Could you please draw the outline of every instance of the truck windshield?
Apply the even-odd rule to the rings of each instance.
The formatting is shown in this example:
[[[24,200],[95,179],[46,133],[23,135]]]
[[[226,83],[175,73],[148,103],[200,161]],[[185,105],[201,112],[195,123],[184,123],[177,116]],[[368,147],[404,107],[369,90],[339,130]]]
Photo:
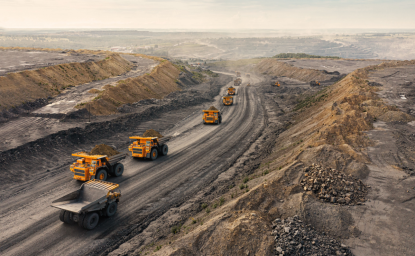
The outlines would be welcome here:
[[[150,146],[150,143],[152,142],[148,141],[146,143],[147,146]]]

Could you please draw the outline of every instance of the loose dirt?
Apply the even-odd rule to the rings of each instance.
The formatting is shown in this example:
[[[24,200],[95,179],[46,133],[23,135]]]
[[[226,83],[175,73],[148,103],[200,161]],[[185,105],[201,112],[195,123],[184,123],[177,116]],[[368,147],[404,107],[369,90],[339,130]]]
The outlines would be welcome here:
[[[89,155],[107,155],[108,157],[116,155],[120,153],[112,147],[105,144],[99,144],[101,145],[96,145],[89,153]]]
[[[218,109],[216,107],[212,106],[211,107],[210,106],[208,110],[213,110],[217,111]]]
[[[150,130],[146,130],[143,135],[143,137],[155,137],[162,138],[163,136],[158,132],[152,129],[148,129]]]

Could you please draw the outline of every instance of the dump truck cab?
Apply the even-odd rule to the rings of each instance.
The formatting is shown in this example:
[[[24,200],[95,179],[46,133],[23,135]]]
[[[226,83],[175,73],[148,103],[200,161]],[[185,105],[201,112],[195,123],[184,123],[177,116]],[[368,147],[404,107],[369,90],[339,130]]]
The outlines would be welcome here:
[[[203,124],[219,124],[222,122],[222,118],[221,114],[219,110],[203,110]]]
[[[133,136],[128,138],[135,140],[129,147],[129,151],[131,151],[134,158],[145,158],[149,159],[154,160],[160,155],[165,156],[163,155],[167,155],[168,151],[168,146],[162,142],[163,139],[159,139],[158,137],[149,137]]]
[[[80,157],[70,166],[70,170],[74,173],[74,179],[81,181],[88,181],[93,179],[102,180],[106,180],[109,174],[117,177],[122,175],[124,168],[122,164],[118,162],[126,157],[126,154],[119,154],[115,156],[111,157],[104,155],[89,155],[84,152],[78,152],[71,155],[75,157]]]
[[[227,106],[233,105],[233,97],[231,96],[224,96],[223,99],[223,104]]]
[[[235,95],[236,91],[237,90],[233,87],[229,87],[227,90],[228,95]]]

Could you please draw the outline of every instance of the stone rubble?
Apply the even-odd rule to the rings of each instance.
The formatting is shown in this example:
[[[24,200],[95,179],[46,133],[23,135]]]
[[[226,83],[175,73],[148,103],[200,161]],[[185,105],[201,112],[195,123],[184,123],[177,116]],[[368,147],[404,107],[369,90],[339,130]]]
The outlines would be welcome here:
[[[283,256],[288,255],[304,255],[323,256],[327,255],[346,256],[353,255],[348,247],[337,240],[329,237],[323,233],[321,234],[310,228],[310,225],[305,225],[297,216],[286,218],[285,220],[277,219],[272,222],[273,226],[272,236],[275,236],[275,249],[274,251],[275,255]]]
[[[304,169],[304,177],[300,183],[304,190],[313,192],[318,198],[324,202],[346,205],[360,205],[366,201],[365,197],[368,191],[368,187],[359,179],[357,179],[350,175],[344,174],[343,172],[330,168],[324,168],[319,165],[313,165]]]

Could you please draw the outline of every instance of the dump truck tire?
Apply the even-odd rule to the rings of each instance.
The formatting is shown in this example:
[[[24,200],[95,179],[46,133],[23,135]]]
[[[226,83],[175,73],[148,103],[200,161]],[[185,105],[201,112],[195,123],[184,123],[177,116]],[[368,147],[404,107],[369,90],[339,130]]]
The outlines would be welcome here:
[[[152,160],[156,160],[158,156],[158,152],[156,148],[153,148],[150,153],[150,159]]]
[[[162,144],[161,153],[162,157],[163,156],[167,155],[168,151],[168,147],[165,143],[163,146]]]
[[[99,215],[95,212],[91,212],[86,215],[83,221],[83,227],[86,229],[91,230],[95,228],[98,224],[99,220]]]
[[[83,228],[83,223],[86,216],[85,214],[79,214],[78,217],[78,226]]]
[[[71,216],[71,212],[67,211],[65,211],[64,216],[64,222],[68,224],[73,224],[76,223],[72,220],[70,214]]]
[[[105,216],[110,217],[111,217],[116,214],[118,204],[117,202],[113,202],[109,204],[105,209]]]
[[[114,173],[114,176],[118,177],[122,176],[124,169],[124,168],[123,164],[119,163],[115,165],[113,173]]]
[[[104,169],[100,169],[96,174],[96,179],[105,181],[107,179],[108,175],[107,171]]]
[[[60,210],[59,219],[63,222],[65,222],[64,217],[66,211],[64,210]]]

